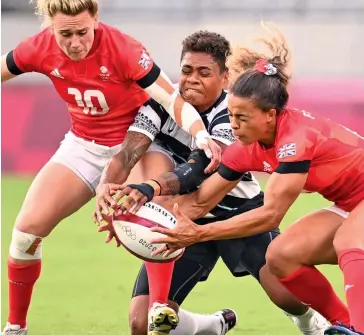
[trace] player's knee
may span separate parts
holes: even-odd
[[[42,257],[42,243],[43,239],[42,237],[27,233],[21,231],[16,228],[13,229],[12,237],[9,255],[14,259],[25,261],[29,261],[40,260]]]
[[[130,315],[129,320],[130,318],[129,324],[130,322],[130,334],[133,335],[147,335],[147,330],[148,326],[147,321],[147,315],[144,316],[139,313],[134,314],[136,315]]]
[[[130,334],[133,335],[147,335],[148,311],[149,299],[149,295],[141,295],[132,298],[129,312],[129,316]]]
[[[45,221],[49,221],[45,217],[27,210],[21,210],[16,219],[15,226],[16,229],[22,232],[38,236],[45,237],[49,235],[52,229],[48,228],[56,225],[52,224],[49,224]]]
[[[266,264],[270,272],[276,276],[280,276],[285,270],[287,263],[292,262],[292,252],[293,248],[291,243],[284,243],[279,240],[281,239],[277,239],[272,241],[268,247],[266,254]]]

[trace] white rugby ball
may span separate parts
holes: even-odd
[[[144,204],[136,214],[125,214],[118,215],[113,218],[113,225],[115,232],[125,249],[137,257],[145,261],[164,263],[176,260],[183,254],[184,249],[178,250],[166,257],[161,254],[156,256],[150,254],[164,244],[152,244],[150,240],[163,236],[161,233],[153,232],[149,229],[156,226],[173,229],[176,223],[176,218],[168,211],[162,207],[152,202]]]

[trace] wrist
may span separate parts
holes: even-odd
[[[105,181],[101,180],[100,181],[96,188],[95,189],[95,193],[98,194],[102,189],[105,184],[107,184]]]
[[[225,230],[224,228],[229,221],[231,219],[226,219],[228,220],[220,221],[216,221],[208,224],[202,225],[199,227],[198,231],[198,235],[201,242],[204,242],[212,240],[218,240],[223,239],[224,234]]]
[[[196,233],[197,238],[197,242],[205,242],[211,240],[209,237],[209,234],[210,224],[205,224],[207,225],[198,225]]]
[[[108,161],[102,172],[100,180],[99,185],[102,185],[110,183],[123,184],[126,180],[130,173],[130,169],[126,166],[122,166],[120,159],[115,155]]]
[[[209,133],[205,130],[199,130],[196,134],[195,138],[196,140],[196,145],[198,148],[202,148],[200,147],[208,144],[208,141],[211,137]]]
[[[160,196],[162,191],[160,184],[155,180],[151,179],[145,182],[145,183],[151,186],[154,190],[154,196]]]

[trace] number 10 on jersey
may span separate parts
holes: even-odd
[[[101,91],[97,90],[86,90],[83,95],[78,89],[74,88],[68,88],[68,94],[74,95],[76,103],[79,107],[83,108],[83,112],[86,114],[97,115],[104,115],[109,111],[109,107],[107,103],[104,95]],[[98,108],[93,105],[91,98],[96,98],[101,108]]]

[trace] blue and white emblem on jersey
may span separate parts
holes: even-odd
[[[283,159],[283,158],[292,156],[296,155],[296,143],[288,143],[290,144],[285,144],[281,146],[281,147],[278,151],[278,159]]]
[[[140,66],[146,70],[148,69],[151,63],[151,59],[148,54],[147,54],[145,50],[143,50],[141,57],[138,63]]]

